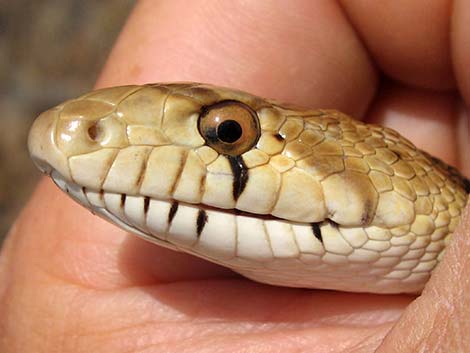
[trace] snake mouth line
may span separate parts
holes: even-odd
[[[143,195],[139,195],[111,192],[103,189],[97,190],[84,187],[72,181],[69,181],[56,170],[49,165],[41,165],[41,171],[48,176],[49,176],[60,189],[73,197],[75,195],[75,200],[86,207],[92,206],[88,200],[88,202],[82,197],[77,199],[78,194],[80,189],[85,194],[91,192],[97,195],[102,199],[105,194],[109,194],[120,195],[121,201],[123,204],[128,197],[138,197],[143,198],[145,206],[144,210],[148,211],[148,207],[150,200],[166,202],[175,205],[184,205],[190,207],[196,207],[202,210],[211,211],[238,216],[243,216],[266,220],[285,222],[292,224],[307,225],[317,225],[326,222],[336,225],[336,223],[328,219],[318,222],[311,223],[294,221],[269,214],[259,214],[240,210],[235,208],[231,209],[220,208],[208,205],[202,203],[194,204],[176,200],[174,199],[161,199]]]

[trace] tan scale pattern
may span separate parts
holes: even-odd
[[[192,253],[229,267],[255,280],[278,285],[392,293],[399,292],[419,292],[440,259],[457,225],[468,198],[463,179],[457,171],[416,148],[413,144],[391,129],[359,122],[335,110],[297,110],[241,92],[202,84],[183,83],[116,87],[92,92],[42,113],[30,132],[29,147],[36,164],[47,173],[53,172],[56,182],[82,204],[153,242]],[[198,120],[201,109],[223,100],[235,100],[250,106],[258,115],[261,133],[255,147],[241,155],[248,172],[248,180],[239,198],[233,197],[234,174],[229,159],[209,146],[198,130]],[[197,218],[202,209],[207,213],[207,225],[195,239]],[[321,232],[321,240],[313,233],[312,223],[317,223]],[[168,222],[171,207],[176,201],[180,205]]]

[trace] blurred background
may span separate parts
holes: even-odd
[[[0,244],[18,213],[27,200],[40,176],[30,160],[26,148],[26,141],[28,130],[34,118],[41,112],[67,99],[91,90],[99,72],[135,0],[86,1],[80,0],[0,0]]]

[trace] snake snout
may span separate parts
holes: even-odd
[[[67,158],[58,148],[55,142],[55,132],[58,115],[58,109],[54,108],[42,113],[34,122],[28,137],[28,148],[33,161],[42,172],[50,175],[54,169],[66,178],[70,179],[70,175],[67,163]]]

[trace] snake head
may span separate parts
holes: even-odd
[[[98,90],[66,102],[41,114],[33,124],[28,141],[31,156],[40,169],[51,176],[59,187],[87,208],[126,229],[154,243],[188,252],[234,269],[246,276],[262,282],[288,286],[394,293],[420,291],[457,224],[467,199],[466,183],[456,170],[422,152],[393,130],[356,121],[337,111],[295,109],[239,91],[201,84],[177,83],[117,87]]]

